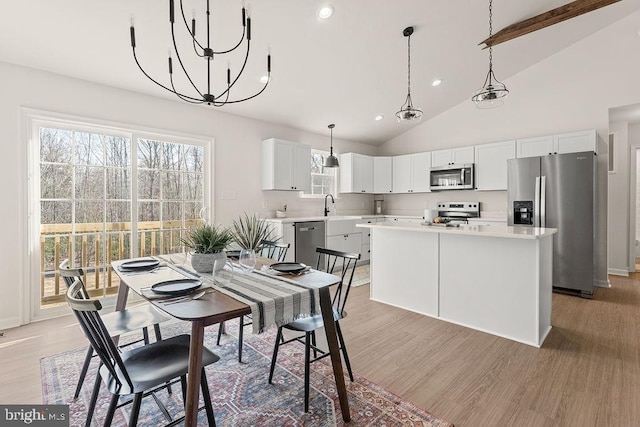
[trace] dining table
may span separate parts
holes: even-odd
[[[120,277],[120,281],[115,310],[125,310],[130,290],[137,294],[163,312],[175,318],[191,323],[191,328],[185,411],[185,427],[197,426],[198,406],[202,367],[202,357],[204,345],[204,331],[205,327],[242,316],[251,314],[250,306],[222,292],[214,291],[207,292],[196,300],[185,299],[182,303],[168,304],[161,299],[147,298],[149,288],[155,284],[181,278],[199,278],[201,274],[191,271],[188,259],[181,267],[165,261],[151,271],[121,271],[120,265],[131,260],[124,259],[111,262],[112,270]],[[334,320],[330,287],[339,283],[341,277],[311,269],[304,274],[298,275],[284,275],[283,278],[294,281],[302,287],[318,291],[320,311],[322,316],[328,349],[335,379],[342,417],[345,422],[350,422],[349,406],[338,341],[336,327]],[[268,265],[276,261],[259,257],[254,274],[259,273],[263,265]],[[265,375],[265,387],[269,387]],[[207,275],[213,280],[211,274]]]

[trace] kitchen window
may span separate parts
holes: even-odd
[[[305,196],[324,196],[327,194],[336,194],[336,168],[323,168],[324,159],[329,156],[329,152],[311,149],[311,193],[305,193]]]

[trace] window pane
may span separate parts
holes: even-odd
[[[140,202],[138,205],[138,217],[139,221],[160,221],[160,202]]]
[[[72,215],[72,203],[68,201],[41,201],[41,224],[67,224],[71,223]]]
[[[107,201],[105,209],[106,209],[106,222],[111,223],[131,222],[131,201]]]
[[[203,200],[204,178],[202,174],[194,174],[188,173],[184,175],[184,189],[183,200]]]
[[[163,189],[162,187],[163,192],[162,195],[165,200],[181,200],[181,172],[163,172],[162,177]]]
[[[130,187],[130,173],[128,169],[106,169],[106,199],[129,199],[131,194]]]
[[[157,141],[153,141],[145,139],[138,139],[138,166],[143,168],[154,169],[160,169],[160,149],[161,143]]]
[[[158,171],[148,170],[140,170],[138,173],[138,199],[159,199],[160,195],[160,175]]]
[[[106,166],[130,168],[131,164],[131,147],[129,138],[110,136],[105,136],[106,162]]]
[[[192,220],[200,220],[200,212],[203,206],[202,201],[196,202],[185,202],[184,206],[185,212],[185,218],[187,221]]]
[[[77,201],[75,204],[75,223],[102,223],[104,220],[104,203],[101,201]]]
[[[41,182],[41,198],[46,199],[70,199],[72,194],[72,176],[73,170],[72,166],[65,165],[41,164],[40,170]]]
[[[182,220],[182,202],[162,202],[163,214],[163,221]]]
[[[79,164],[99,166],[103,165],[103,161],[104,149],[102,139],[100,135],[78,132],[75,133],[76,141],[76,163]]]
[[[164,142],[162,145],[163,151],[163,159],[162,168],[170,170],[181,170],[181,151],[182,145],[178,144]]]
[[[204,147],[196,146],[184,145],[185,155],[185,170],[190,172],[194,172],[203,173],[204,169],[204,161],[203,163],[204,155]]]
[[[47,162],[68,163],[71,161],[72,145],[72,131],[50,128],[40,128],[40,161]]]
[[[82,199],[99,199],[103,198],[104,192],[104,168],[98,167],[77,166],[76,168],[75,197]]]

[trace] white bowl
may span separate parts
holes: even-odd
[[[276,217],[279,218],[286,218],[286,212],[278,210],[276,210]]]

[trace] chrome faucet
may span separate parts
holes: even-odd
[[[324,203],[324,215],[325,217],[328,216],[329,210],[327,204],[327,198],[330,197],[331,197],[333,205],[334,203],[335,205],[335,200],[333,196],[334,195],[328,194],[325,196]]]

